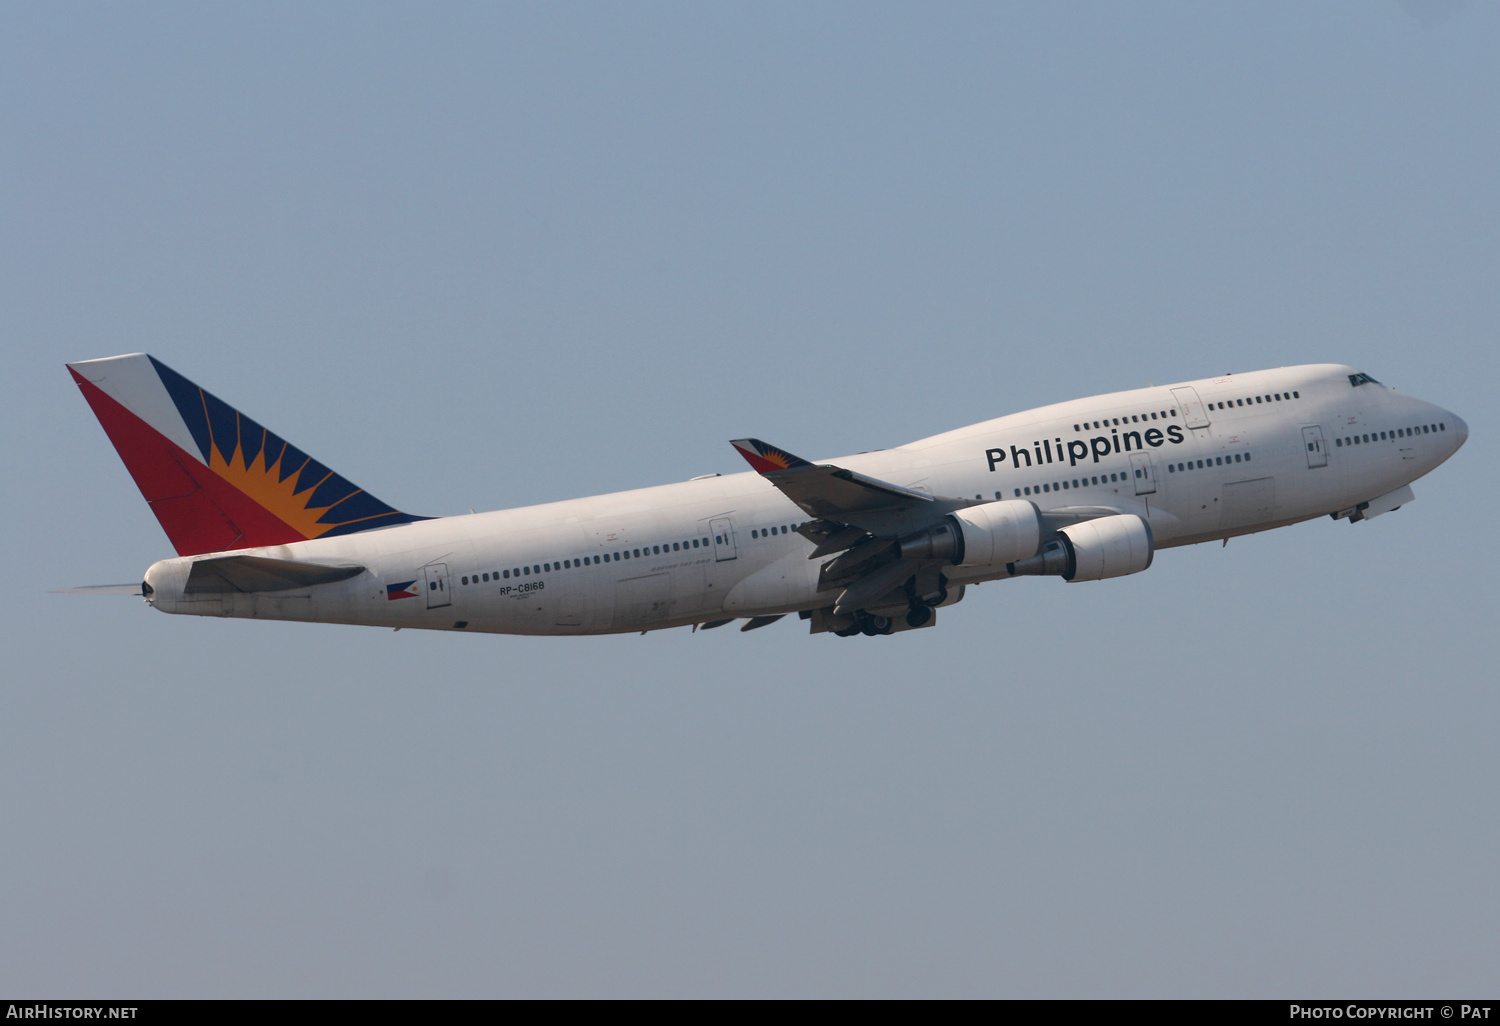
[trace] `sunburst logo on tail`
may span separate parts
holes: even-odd
[[[239,411],[152,358],[156,370],[201,453],[206,466],[227,483],[306,539],[347,533],[425,519],[400,512],[372,496]]]

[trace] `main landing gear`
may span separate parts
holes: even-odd
[[[938,573],[936,579],[924,582],[928,587],[922,588],[915,576],[908,581],[905,587],[907,610],[904,615],[905,625],[900,627],[891,617],[861,609],[853,614],[851,621],[845,626],[832,631],[841,637],[889,635],[897,630],[914,629],[929,625],[934,619],[934,608],[948,600],[947,579]],[[894,604],[899,611],[899,596]]]
[[[911,628],[919,628],[930,622],[933,617],[933,608],[941,605],[948,599],[947,578],[939,573],[936,580],[936,592],[919,593],[917,576],[909,579],[906,588],[909,606],[905,621]]]
[[[862,634],[871,637],[892,633],[893,621],[888,617],[873,614],[860,610],[854,614],[854,623],[844,629],[834,632],[841,637],[850,637]]]

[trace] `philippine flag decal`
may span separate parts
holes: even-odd
[[[387,593],[388,601],[417,597],[419,593],[415,588],[416,580],[387,585]]]

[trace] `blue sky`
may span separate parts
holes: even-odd
[[[1484,4],[1404,3],[1054,5],[8,5],[0,17],[0,328],[5,339],[5,680],[0,699],[0,990],[43,996],[501,996],[554,995],[1425,996],[1492,992],[1498,978],[1495,543],[1482,514],[1496,505],[1500,12]],[[562,640],[167,618],[132,602],[47,594],[49,587],[132,580],[171,549],[62,367],[63,361],[148,350],[397,507],[431,515],[520,505],[741,469],[727,439],[754,435],[814,458],[872,449],[1072,396],[1280,365],[1342,361],[1465,417],[1471,440],[1398,514],[1353,527],[1321,520],[1219,546],[1166,551],[1146,575],[1080,586],[1031,579],[977,588],[934,629],[880,640],[807,637],[801,627]]]

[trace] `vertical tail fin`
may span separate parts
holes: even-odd
[[[356,532],[425,519],[393,509],[149,355],[134,354],[68,364],[69,370],[179,555],[273,545]]]

